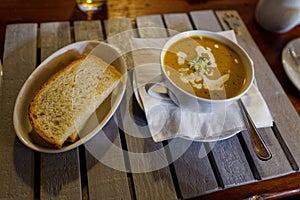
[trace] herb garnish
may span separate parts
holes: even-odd
[[[196,59],[189,61],[189,66],[194,72],[198,72],[207,73],[208,71],[208,66],[212,64],[211,63],[210,60],[205,57],[201,56],[198,56]]]

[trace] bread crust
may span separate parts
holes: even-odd
[[[30,123],[35,133],[36,133],[48,143],[53,144],[57,148],[61,148],[66,141],[71,142],[75,142],[79,138],[78,133],[83,127],[85,122],[88,118],[95,110],[106,98],[116,86],[122,75],[112,66],[104,62],[104,61],[97,57],[89,55],[88,57],[81,57],[72,62],[64,68],[53,75],[46,81],[36,93],[33,99],[29,105],[28,112]],[[109,90],[109,94],[107,94],[103,91],[98,90],[99,85],[102,84],[103,80],[99,81],[96,90],[98,99],[94,100],[98,102],[93,102],[93,105],[87,105],[90,106],[95,106],[95,108],[88,108],[89,112],[86,111],[79,113],[85,116],[77,116],[73,123],[76,123],[76,120],[82,119],[76,124],[72,124],[68,125],[66,129],[66,133],[59,137],[54,137],[50,135],[52,134],[47,132],[40,126],[42,126],[37,119],[44,116],[38,116],[37,111],[40,102],[41,95],[43,94],[47,96],[47,89],[53,85],[57,80],[63,76],[67,76],[66,74],[70,74],[70,70],[74,70],[81,69],[78,65],[83,63],[87,59],[91,59],[87,62],[96,62],[99,67],[99,69],[104,66],[105,66],[102,73],[106,73],[107,70],[110,76],[107,77],[112,81],[113,85],[103,89]],[[74,80],[74,85],[68,85],[68,90],[71,87],[77,87]],[[44,122],[49,124],[54,122]],[[58,101],[57,104],[61,104]],[[75,77],[77,74],[76,70]]]

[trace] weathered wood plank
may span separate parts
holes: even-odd
[[[212,152],[217,165],[218,170],[220,173],[222,180],[224,184],[224,187],[228,187],[236,185],[248,183],[254,181],[254,178],[249,165],[246,158],[244,154],[241,146],[239,143],[238,138],[235,136],[229,139],[220,141],[214,143],[210,143],[209,145]]]
[[[217,191],[219,187],[207,155],[207,153],[203,143],[199,142],[192,142],[188,140],[176,138],[168,142],[168,146],[171,154],[174,166],[179,187],[183,198],[189,198],[199,196],[208,192]],[[183,153],[181,157],[179,153]]]
[[[212,191],[217,190],[218,186],[216,179],[213,172],[204,148],[203,143],[199,142],[192,142],[181,139],[174,139],[169,143],[171,155],[175,159],[174,151],[175,153],[181,152],[180,148],[185,148],[189,147],[182,156],[175,160],[174,165],[181,193],[184,198],[188,198]],[[175,31],[173,32],[180,32],[190,30],[192,30],[192,25],[188,18],[187,14],[166,14],[164,16],[167,28]],[[201,153],[204,153],[204,156],[201,156]]]
[[[64,31],[66,30],[70,30],[70,23],[68,22],[51,22],[47,23],[43,23],[40,25],[41,45],[41,61],[42,61],[53,53],[57,50],[71,43],[71,32],[69,31]]]
[[[296,157],[297,156],[299,165],[300,157],[299,151],[294,148],[299,145],[298,134],[300,132],[299,117],[287,98],[265,59],[258,48],[240,17],[236,11],[217,11],[216,13],[222,25],[226,29],[234,29],[236,33],[238,44],[242,46],[248,53],[254,62],[256,80],[259,88],[267,103],[270,109],[275,121],[279,126],[282,134],[290,144],[294,145],[291,149]],[[271,160],[263,162],[257,159],[252,150],[252,145],[248,135],[246,134],[242,134],[252,155],[259,171],[263,179],[270,178],[284,174],[289,173],[293,171],[280,145],[271,128],[266,128],[265,130],[261,130],[261,135],[270,148],[273,155]],[[284,98],[284,103],[279,101],[278,95],[279,96]]]
[[[167,26],[169,35],[172,36],[178,33],[190,30],[194,29],[193,28],[188,16],[186,13],[177,13],[173,14],[173,13],[171,14],[165,14],[163,15],[165,22]]]
[[[167,33],[163,22],[162,19],[161,15],[149,15],[145,16],[140,16],[136,17],[136,23],[138,24],[138,28],[139,36],[142,38],[160,38],[167,37]]]
[[[160,159],[156,158],[154,163],[160,163],[157,165],[166,166],[156,171],[151,171],[151,173],[146,174],[145,177],[139,175],[134,177],[136,181],[135,182],[139,183],[143,182],[144,177],[151,181],[143,183],[144,187],[140,187],[137,192],[141,197],[144,192],[142,191],[154,184],[150,182],[155,181],[156,183],[155,177],[161,177],[159,184],[156,184],[156,187],[152,194],[148,194],[149,199],[172,199],[176,198],[175,188],[174,187],[169,169],[167,164],[169,161],[165,152],[165,148],[162,143],[155,143],[152,139],[149,129],[143,133],[143,138],[145,133],[148,137],[144,140],[144,144],[137,148],[132,148],[132,151],[143,150],[143,148],[145,152],[151,152],[156,151],[161,157]],[[136,18],[136,22],[138,29],[139,36],[143,38],[163,38],[168,36],[161,15],[148,15],[146,16],[141,16]],[[134,145],[133,144],[141,139],[134,138],[127,143]],[[152,160],[147,162],[153,162]],[[151,165],[155,166],[154,164]]]
[[[4,45],[3,68],[3,78],[1,88],[2,91],[0,95],[1,102],[0,133],[0,155],[1,159],[0,166],[0,199],[34,199],[34,173],[35,167],[34,152],[28,148],[24,146],[16,136],[12,122],[14,104],[19,91],[27,78],[34,69],[36,65],[37,26],[37,24],[15,24],[6,26],[6,33]]]
[[[155,199],[175,199],[177,198],[171,175],[168,167],[169,163],[165,153],[165,150],[162,143],[155,143],[151,137],[148,127],[140,127],[133,122],[131,116],[122,116],[123,126],[122,128],[124,129],[128,151],[128,155],[130,164],[130,172],[132,172],[132,177],[134,185],[134,190],[136,199],[150,200]],[[133,93],[128,93],[127,94],[127,104],[130,100],[131,96],[128,97],[128,95]]]
[[[253,174],[245,156],[244,152],[243,152],[237,136],[234,136],[229,139],[215,143],[210,144],[211,151],[214,157],[216,162],[217,168],[220,173],[224,187],[240,184],[246,183],[254,180]],[[213,31],[218,31],[222,30],[220,25],[217,20],[215,14],[210,10],[206,11],[195,11],[191,12],[192,19],[197,29],[201,29]]]
[[[204,10],[202,11],[194,11],[190,12],[191,17],[196,29],[201,30],[217,31],[221,31],[222,29],[213,11],[211,10]],[[208,20],[203,20],[205,19],[210,19]]]
[[[88,176],[88,189],[89,193],[88,195],[89,199],[131,199],[131,195],[130,188],[127,177],[127,170],[124,161],[124,157],[122,147],[120,141],[120,136],[118,131],[118,127],[114,120],[110,120],[103,130],[99,132],[96,136],[84,145],[86,150],[86,165]]]
[[[67,152],[59,154],[41,154],[41,176],[40,180],[41,184],[41,199],[55,199],[59,198],[66,199],[81,199],[82,195],[81,191],[80,170],[79,153],[78,149],[74,149],[74,150]],[[47,57],[57,50],[72,42],[69,22],[54,22],[52,23],[42,23],[40,27],[41,35],[41,61]]]
[[[101,21],[97,20],[92,20],[90,21],[75,21],[74,24],[74,30],[75,40],[76,42],[84,40],[103,40],[104,38],[103,32],[101,24]]]
[[[46,154],[42,153],[41,156],[41,199],[71,199],[69,200],[77,199],[81,199],[82,196],[81,191],[79,161],[78,149],[75,149],[68,152],[57,154]]]
[[[122,122],[123,127],[121,128],[125,131],[126,142],[128,150],[128,154],[130,165],[130,169],[132,173],[132,177],[134,184],[135,195],[137,199],[150,199],[148,200],[157,199],[175,199],[177,198],[171,175],[168,166],[168,161],[162,143],[155,143],[152,139],[151,135],[147,127],[141,127],[136,124],[135,123],[131,116],[133,116],[132,109],[131,101],[133,93],[132,82],[132,76],[130,76],[128,87],[126,93],[126,101],[124,106],[126,106],[128,112],[125,116],[121,116]],[[155,27],[158,26],[155,24],[151,24]],[[137,23],[138,29],[139,27],[139,23]]]
[[[121,52],[124,56],[127,62],[128,71],[134,67],[132,60],[132,54],[130,51],[130,38],[137,37],[136,32],[132,27],[131,20],[128,18],[123,18],[121,19],[113,19],[105,20],[104,23],[107,42],[113,45],[121,51]]]
[[[130,189],[128,183],[126,170],[124,160],[120,137],[117,125],[112,118],[104,128],[104,130],[100,132],[92,139],[84,145],[86,150],[85,154],[86,158],[86,163],[88,182],[88,195],[89,199],[131,199]],[[99,37],[99,30],[103,31],[100,21],[76,21],[74,23],[75,41],[94,39],[103,40],[104,36]],[[116,150],[112,147],[118,148]],[[113,164],[111,161],[113,159]]]
[[[134,112],[135,112],[132,107],[133,90],[132,85],[132,71],[130,71],[128,76],[129,76],[125,98],[121,104],[117,116],[119,122],[119,126],[123,131],[125,135],[127,150],[125,153],[128,158],[129,164],[128,170],[132,173],[132,177],[134,189],[134,196],[138,199],[152,200],[153,199],[177,199],[176,194],[171,175],[168,166],[168,161],[162,143],[155,143],[152,138],[147,126],[140,126],[136,124],[133,118]]]

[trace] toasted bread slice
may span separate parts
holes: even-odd
[[[29,106],[29,117],[33,130],[44,139],[44,140],[58,148],[62,148],[65,141],[75,142],[78,139],[79,133],[88,119],[101,103],[104,101],[117,85],[120,81],[121,75],[116,69],[99,58],[95,56],[89,55],[89,56],[78,59],[69,64],[67,67],[53,75],[41,88],[35,95]]]

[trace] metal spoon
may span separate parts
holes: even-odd
[[[240,99],[238,102],[238,103],[241,109],[241,112],[243,116],[245,121],[246,121],[246,125],[249,131],[251,138],[254,150],[258,158],[264,161],[269,160],[272,156],[272,155],[269,149],[263,140],[263,139],[259,133],[259,132],[250,116],[243,103]]]

